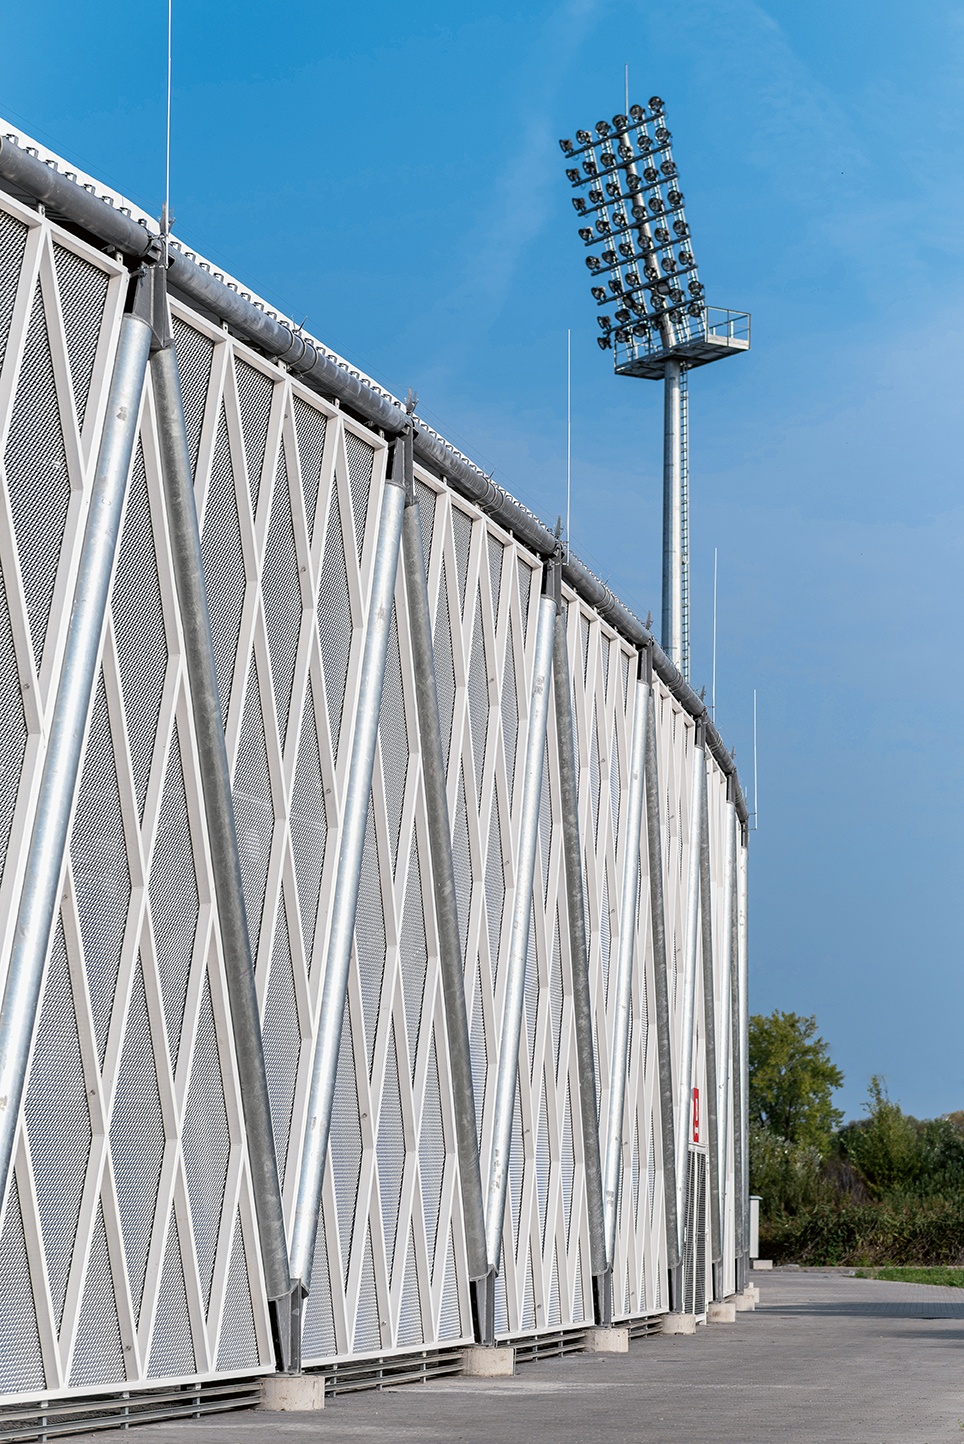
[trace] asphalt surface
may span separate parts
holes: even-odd
[[[306,1444],[353,1441],[405,1444],[456,1441],[460,1444],[577,1444],[598,1440],[610,1444],[745,1444],[805,1441],[809,1444],[929,1444],[964,1439],[964,1291],[803,1272],[752,1275],[762,1292],[756,1312],[738,1314],[736,1323],[700,1327],[695,1337],[656,1336],[631,1344],[628,1356],[576,1355],[522,1365],[514,1378],[498,1380],[452,1379],[330,1399],[319,1415],[254,1412],[214,1416],[202,1421],[136,1427],[123,1437],[138,1444]]]

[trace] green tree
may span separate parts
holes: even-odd
[[[934,1169],[938,1161],[927,1156],[932,1151],[948,1151],[949,1138],[940,1136],[937,1119],[924,1126],[903,1113],[898,1104],[890,1100],[882,1077],[876,1075],[871,1078],[865,1110],[869,1116],[846,1127],[840,1135],[841,1148],[845,1156],[859,1169],[878,1198],[911,1189],[918,1196],[926,1191],[928,1165]]]
[[[749,1110],[751,1122],[787,1143],[816,1149],[823,1157],[829,1151],[834,1130],[842,1123],[843,1113],[833,1106],[832,1093],[843,1084],[843,1073],[830,1060],[827,1042],[818,1036],[816,1018],[775,1011],[769,1015],[752,1015],[749,1021]]]

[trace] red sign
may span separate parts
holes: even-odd
[[[693,1087],[693,1125],[692,1142],[699,1145],[700,1139],[700,1104],[699,1087]]]

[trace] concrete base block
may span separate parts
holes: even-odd
[[[736,1307],[732,1300],[716,1301],[707,1303],[707,1323],[734,1323],[736,1318]]]
[[[678,1313],[667,1313],[662,1320],[662,1333],[672,1335],[694,1335],[696,1331],[696,1316],[692,1314]]]
[[[735,1308],[736,1312],[749,1311],[755,1310],[757,1299],[751,1294],[745,1291],[734,1295],[728,1302],[732,1302]]]
[[[625,1327],[594,1327],[586,1331],[584,1348],[587,1352],[610,1353],[629,1353],[629,1330]]]
[[[763,1270],[767,1271],[773,1269],[773,1264],[772,1260],[766,1259],[754,1259],[750,1261],[752,1270]]]
[[[513,1376],[515,1371],[515,1350],[510,1346],[499,1345],[494,1347],[480,1346],[472,1346],[463,1351],[462,1375],[470,1377],[484,1378]]]
[[[325,1378],[322,1374],[312,1374],[289,1375],[279,1374],[262,1379],[260,1410],[278,1412],[316,1412],[324,1409]]]
[[[755,1306],[760,1303],[760,1290],[758,1286],[751,1284],[747,1284],[743,1291],[744,1296],[752,1299]]]

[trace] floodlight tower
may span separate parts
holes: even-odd
[[[662,647],[688,681],[690,668],[689,589],[688,370],[750,349],[750,315],[707,306],[697,272],[662,100],[653,96],[647,108],[631,105],[628,116],[621,114],[559,143],[570,164],[566,174],[577,192],[572,201],[580,219],[579,236],[592,252],[585,259],[593,279],[592,294],[600,309],[612,305],[614,313],[598,315],[600,348],[613,351],[616,375],[664,380]]]

